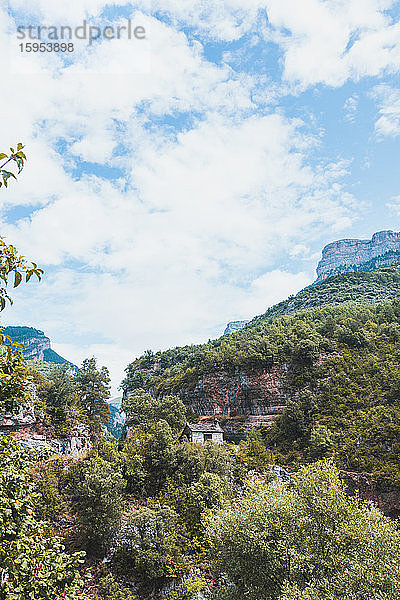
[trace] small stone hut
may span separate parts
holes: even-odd
[[[218,421],[213,422],[208,422],[193,424],[187,424],[184,430],[182,435],[187,437],[190,442],[197,443],[204,443],[207,441],[211,441],[216,444],[220,444],[224,442],[223,438],[224,432]]]

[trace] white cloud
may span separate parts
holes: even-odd
[[[380,116],[375,123],[375,130],[378,135],[384,137],[395,137],[400,134],[400,90],[392,88],[386,85],[379,85],[374,89],[373,97],[377,100],[379,107],[379,112]]]
[[[345,119],[351,123],[355,121],[356,116],[358,108],[359,101],[358,96],[352,96],[348,98],[347,98],[344,105]]]
[[[213,336],[227,321],[240,316],[250,317],[310,282],[310,274],[288,273],[279,267],[294,246],[300,253],[322,235],[348,227],[355,215],[356,203],[341,182],[349,167],[340,160],[313,162],[308,155],[319,143],[305,132],[303,122],[286,118],[281,112],[257,111],[252,93],[255,82],[252,76],[237,74],[225,65],[217,66],[205,60],[200,43],[190,43],[184,34],[150,16],[142,16],[152,34],[150,68],[131,70],[136,50],[121,42],[100,44],[89,53],[77,55],[74,63],[61,69],[59,63],[36,56],[24,57],[36,75],[4,74],[0,107],[3,115],[2,138],[26,143],[29,161],[19,181],[1,196],[3,212],[11,206],[31,206],[33,215],[9,226],[3,223],[2,232],[49,271],[42,284],[17,289],[17,301],[9,317],[12,321],[39,327],[56,340],[55,349],[77,363],[86,355],[98,354],[101,361],[112,366],[115,380],[121,376],[121,363],[146,349],[200,341]],[[258,1],[246,5],[232,0],[228,3],[193,3],[189,18],[204,31],[219,22],[213,33],[223,39],[238,38],[257,16]],[[127,176],[112,182],[95,175],[76,176],[82,160],[125,169]],[[79,19],[85,10],[101,11],[102,2],[68,2],[66,18]],[[43,11],[49,19],[61,17],[58,5],[32,1],[31,10]],[[186,19],[181,4],[171,1],[163,5],[179,19]],[[183,121],[177,131],[169,127],[166,117]],[[111,74],[119,63],[120,75]],[[0,36],[0,49],[7,45]]]
[[[304,0],[300,3],[289,0],[267,0],[266,5],[270,23],[273,28],[273,33],[267,32],[268,38],[277,42],[284,50],[284,77],[289,83],[298,84],[302,88],[320,83],[332,86],[341,86],[349,79],[357,80],[364,76],[376,76],[386,72],[398,72],[400,65],[400,24],[392,21],[389,15],[385,12],[395,4],[394,0]]]

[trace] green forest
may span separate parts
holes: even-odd
[[[400,267],[393,265],[376,271],[335,276],[270,309],[241,331],[200,346],[191,346],[154,354],[150,351],[127,367],[122,406],[128,418],[124,435],[118,441],[104,428],[109,418],[110,378],[106,367],[98,366],[95,358],[87,358],[77,370],[68,363],[50,366],[24,360],[21,346],[0,333],[0,412],[10,420],[32,404],[34,412],[49,436],[68,441],[82,425],[89,439],[85,450],[72,456],[45,446],[42,450],[28,449],[14,433],[0,435],[0,600],[316,600],[393,600],[400,597],[400,534],[397,521],[383,514],[374,504],[348,494],[339,470],[366,473],[382,486],[400,486],[400,301],[398,297]],[[240,444],[191,443],[183,434],[188,419],[198,418],[181,399],[182,390],[191,390],[203,373],[267,370],[282,364],[287,365],[285,410],[270,427],[253,428]],[[10,310],[13,288],[44,276],[42,269],[19,254],[14,246],[0,239],[0,310]],[[25,159],[21,143],[8,157],[21,172]],[[5,187],[12,176],[3,171]]]

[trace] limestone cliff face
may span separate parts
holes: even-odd
[[[382,231],[374,234],[371,240],[367,240],[345,239],[330,243],[322,250],[322,257],[317,267],[317,283],[331,276],[352,271],[371,271],[400,258],[400,233],[389,231]]]
[[[229,322],[227,325],[223,335],[225,335],[239,331],[245,327],[249,321],[247,320],[243,320],[241,321],[237,321]]]
[[[53,350],[52,351],[50,339],[44,334],[44,332],[31,327],[19,326],[8,326],[3,329],[2,333],[12,338],[13,341],[21,344],[24,346],[23,355],[26,360],[35,360],[53,363],[57,364],[61,364],[67,361]]]
[[[72,434],[67,438],[60,438],[55,435],[53,429],[45,422],[42,414],[37,414],[34,407],[37,398],[35,385],[31,384],[29,388],[27,401],[25,405],[18,414],[8,413],[0,414],[0,436],[7,435],[13,435],[20,446],[26,447],[37,451],[46,450],[68,456],[75,456],[86,453],[92,447],[91,433],[89,427],[80,423],[72,424]]]
[[[240,371],[232,374],[224,371],[204,374],[197,382],[193,390],[181,390],[179,394],[186,405],[201,416],[214,415],[235,416],[244,415],[256,424],[269,423],[275,419],[277,415],[281,413],[286,403],[287,397],[284,386],[288,370],[288,365],[273,366],[270,370],[258,369],[246,372]]]

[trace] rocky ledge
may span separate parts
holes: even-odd
[[[397,259],[400,259],[400,233],[394,232],[389,230],[375,233],[370,240],[345,239],[333,242],[324,247],[322,253],[322,257],[317,267],[317,277],[316,284],[328,277],[351,271],[371,271],[390,263]]]
[[[29,391],[29,399],[26,405],[17,414],[13,413],[8,413],[0,414],[0,436],[7,435],[11,435],[15,438],[19,445],[36,451],[47,450],[52,453],[56,453],[68,456],[77,456],[85,453],[92,447],[91,433],[89,427],[81,423],[71,424],[71,435],[68,437],[58,437],[54,434],[54,430],[45,423],[42,415],[35,412],[34,403],[37,398],[35,385],[31,384]]]

